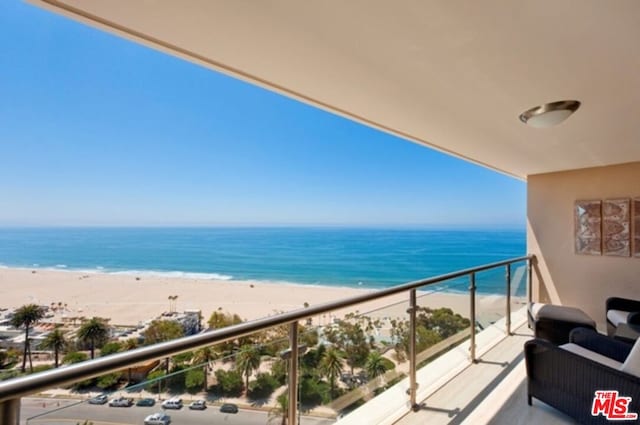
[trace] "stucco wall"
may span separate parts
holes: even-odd
[[[537,266],[534,270],[533,300],[580,307],[596,321],[601,329],[605,324],[605,299],[610,296],[620,296],[640,299],[640,258],[578,255],[574,253],[574,223],[573,210],[575,201],[583,199],[601,199],[625,197],[640,197],[640,162],[626,164],[528,176],[528,204],[527,249],[537,256]]]

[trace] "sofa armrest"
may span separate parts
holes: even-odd
[[[606,309],[605,314],[606,316],[606,311],[613,310],[619,310],[631,312],[640,312],[640,300],[636,300],[616,297],[611,297],[606,300]]]
[[[581,346],[589,350],[615,360],[623,364],[632,348],[632,345],[598,333],[592,329],[586,328],[576,328],[571,331],[569,338],[570,342]]]

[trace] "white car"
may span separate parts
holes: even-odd
[[[144,425],[168,425],[172,422],[170,416],[162,412],[158,412],[148,416],[144,419]]]
[[[129,398],[121,397],[120,397],[112,399],[109,403],[109,407],[129,407],[133,405],[133,400]]]
[[[162,408],[169,409],[180,409],[184,406],[183,405],[182,399],[178,398],[174,398],[166,400],[162,403]]]

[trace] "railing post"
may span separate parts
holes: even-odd
[[[532,303],[532,298],[533,300],[532,293],[532,259],[531,257],[527,259],[527,281],[528,305]]]
[[[470,294],[470,316],[471,326],[470,349],[470,356],[471,362],[476,363],[476,295],[476,285],[475,272],[470,273],[470,284],[469,288]]]
[[[298,406],[298,402],[297,397],[298,391],[298,322],[295,321],[290,324],[290,329],[289,333],[291,354],[289,361],[288,382],[288,400],[288,425],[295,425],[296,421]]]
[[[416,400],[417,396],[416,365],[416,319],[416,310],[417,306],[416,297],[416,290],[414,289],[410,291],[410,306],[408,311],[409,313],[410,324],[409,331],[409,366],[410,386],[409,390],[410,400],[410,404],[413,410],[417,411],[419,407]]]
[[[506,334],[511,336],[511,265],[507,263],[506,268],[506,277],[505,275],[506,283]]]
[[[0,424],[5,425],[19,425],[20,415],[20,406],[21,402],[20,398],[14,398],[0,402]]]

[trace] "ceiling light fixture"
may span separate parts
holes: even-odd
[[[545,104],[543,105],[532,108],[522,113],[519,117],[522,122],[536,128],[548,128],[559,124],[564,121],[580,107],[581,103],[575,100],[565,100]]]

